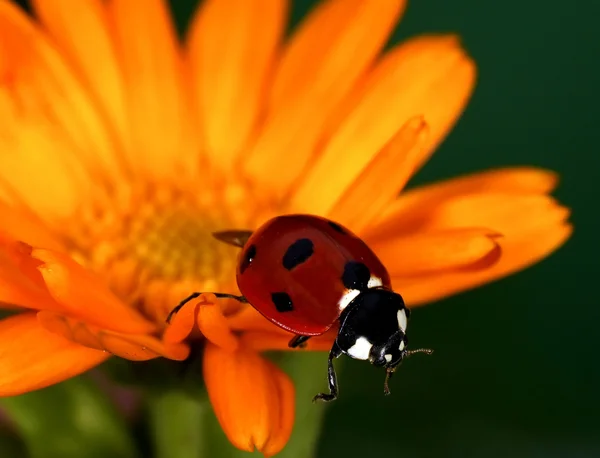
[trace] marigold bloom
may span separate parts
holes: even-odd
[[[0,3],[0,201],[3,223],[0,233],[0,303],[17,313],[0,321],[0,395],[9,396],[48,386],[83,372],[113,355],[137,361],[154,358],[187,359],[190,339],[205,339],[204,379],[218,419],[234,446],[273,455],[283,447],[292,431],[295,389],[287,376],[259,354],[266,349],[286,349],[289,335],[264,320],[254,309],[205,295],[180,311],[169,328],[164,323],[169,310],[192,291],[236,292],[233,272],[237,250],[210,237],[213,230],[254,228],[275,214],[303,212],[328,216],[361,234],[387,265],[395,287],[412,307],[489,282],[537,262],[560,246],[571,233],[567,210],[548,195],[557,182],[554,173],[531,168],[496,170],[422,187],[396,197],[410,177],[428,158],[461,114],[475,84],[475,66],[454,36],[420,36],[380,54],[405,7],[405,1],[332,0],[321,3],[286,43],[283,38],[288,3],[284,0],[207,0],[194,19],[184,46],[179,45],[164,2],[157,0],[35,0],[36,23],[8,1]],[[332,335],[309,340],[308,349],[329,349]]]

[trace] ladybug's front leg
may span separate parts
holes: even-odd
[[[329,354],[328,361],[328,370],[329,394],[323,393],[319,393],[313,398],[313,402],[320,400],[326,402],[332,401],[337,399],[338,393],[338,386],[336,373],[333,364],[333,359],[338,358],[342,354],[342,350],[335,341]]]

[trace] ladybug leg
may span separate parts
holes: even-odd
[[[173,308],[167,317],[166,322],[169,323],[174,315],[184,306],[190,301],[198,297],[203,294],[214,294],[218,298],[229,298],[234,299],[242,303],[247,304],[248,300],[243,296],[238,296],[230,294],[224,293],[212,293],[198,292],[194,292],[189,296],[185,299],[180,302],[175,308]]]
[[[336,373],[333,364],[333,359],[339,357],[342,353],[341,349],[335,341],[329,354],[328,361],[328,370],[329,394],[324,393],[320,393],[313,397],[313,402],[319,401],[329,402],[337,399],[338,393],[338,386]]]
[[[289,340],[288,347],[292,348],[296,348],[298,347],[303,348],[305,347],[305,343],[309,338],[310,340],[311,336],[297,335],[296,335],[290,341]]]

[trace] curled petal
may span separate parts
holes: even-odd
[[[31,257],[32,249],[29,245],[6,238],[0,233],[0,302],[35,309],[57,309],[61,307],[50,296],[42,277],[38,271],[39,261]]]
[[[231,352],[208,343],[205,348],[203,364],[204,378],[209,396],[216,415],[226,435],[236,447],[250,452],[257,449],[268,456],[279,452],[288,440],[290,435],[294,418],[294,388],[290,379],[274,365],[260,357],[257,353],[243,349]]]
[[[232,351],[238,348],[238,340],[229,327],[227,320],[223,314],[219,305],[215,304],[205,304],[198,307],[197,315],[198,325],[201,332],[210,342],[226,350]]]
[[[350,96],[336,118],[326,126],[322,150],[295,185],[294,194],[291,198],[294,211],[326,214],[342,193],[351,184],[408,120],[416,116],[423,116],[429,131],[423,145],[407,165],[409,174],[414,173],[428,158],[460,116],[474,87],[475,75],[475,64],[465,53],[455,36],[424,36],[412,39],[400,45],[382,58]],[[401,182],[406,171],[389,170],[389,174],[399,173]]]
[[[419,233],[401,237],[381,239],[375,239],[370,245],[389,271],[391,276],[409,276],[428,273],[448,269],[456,269],[465,268],[469,266],[483,268],[492,264],[498,260],[501,252],[497,240],[502,235],[489,229],[467,228]],[[487,263],[481,262],[487,259]]]
[[[23,313],[0,321],[0,396],[12,396],[39,389],[62,381],[80,374],[101,363],[109,357],[110,353],[91,349],[68,340],[63,337],[47,331],[38,322],[35,313]]]
[[[464,195],[442,199],[423,206],[409,213],[396,214],[372,229],[377,235],[369,233],[366,237],[373,239],[408,233],[470,227],[488,227],[501,233],[506,237],[540,228],[551,226],[567,219],[570,213],[569,209],[562,206],[552,197],[541,194],[526,194],[482,193],[483,194]]]
[[[553,226],[542,228],[518,235],[498,239],[502,252],[500,259],[491,267],[483,270],[464,272],[449,272],[411,277],[392,277],[394,287],[400,291],[409,306],[420,305],[488,283],[525,268],[543,259],[561,246],[570,236],[573,228],[567,223],[560,223]]]
[[[446,202],[453,201],[463,201],[473,196],[477,197],[487,194],[503,195],[511,199],[517,196],[546,194],[554,189],[558,181],[557,176],[554,172],[530,167],[515,167],[479,172],[437,182],[406,191],[385,209],[367,232],[368,236],[378,237],[388,235],[392,236],[401,232],[412,231],[419,221],[426,219],[431,210]],[[474,225],[483,225],[479,222]]]
[[[339,221],[359,233],[373,220],[377,218],[383,208],[396,199],[399,192],[413,174],[419,162],[428,134],[427,125],[423,117],[419,116],[410,119],[354,180],[348,185],[330,211],[329,216],[332,220]]]
[[[126,305],[110,292],[108,288],[97,277],[66,255],[48,250],[37,249],[32,252],[32,258],[42,261],[39,269],[53,298],[62,305],[67,312],[90,322],[100,327],[110,329],[118,332],[139,333],[146,333],[154,330],[155,326],[132,308]]]
[[[162,357],[180,361],[186,359],[189,354],[189,347],[185,344],[164,342],[150,335],[120,333],[94,326],[76,319],[52,312],[43,311],[38,313],[38,319],[41,325],[47,330],[79,344],[87,346],[91,348],[104,350],[122,358],[134,361],[142,361]]]

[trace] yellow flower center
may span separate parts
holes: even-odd
[[[145,183],[99,195],[92,204],[82,209],[82,224],[72,230],[68,242],[72,255],[80,262],[105,278],[108,286],[120,297],[158,323],[162,323],[170,310],[193,291],[212,291],[235,292],[235,265],[239,249],[219,241],[212,236],[212,232],[233,229],[252,229],[277,212],[279,205],[257,193],[255,187],[240,181],[230,181],[221,175],[220,178],[204,179],[197,185],[165,185]]]

